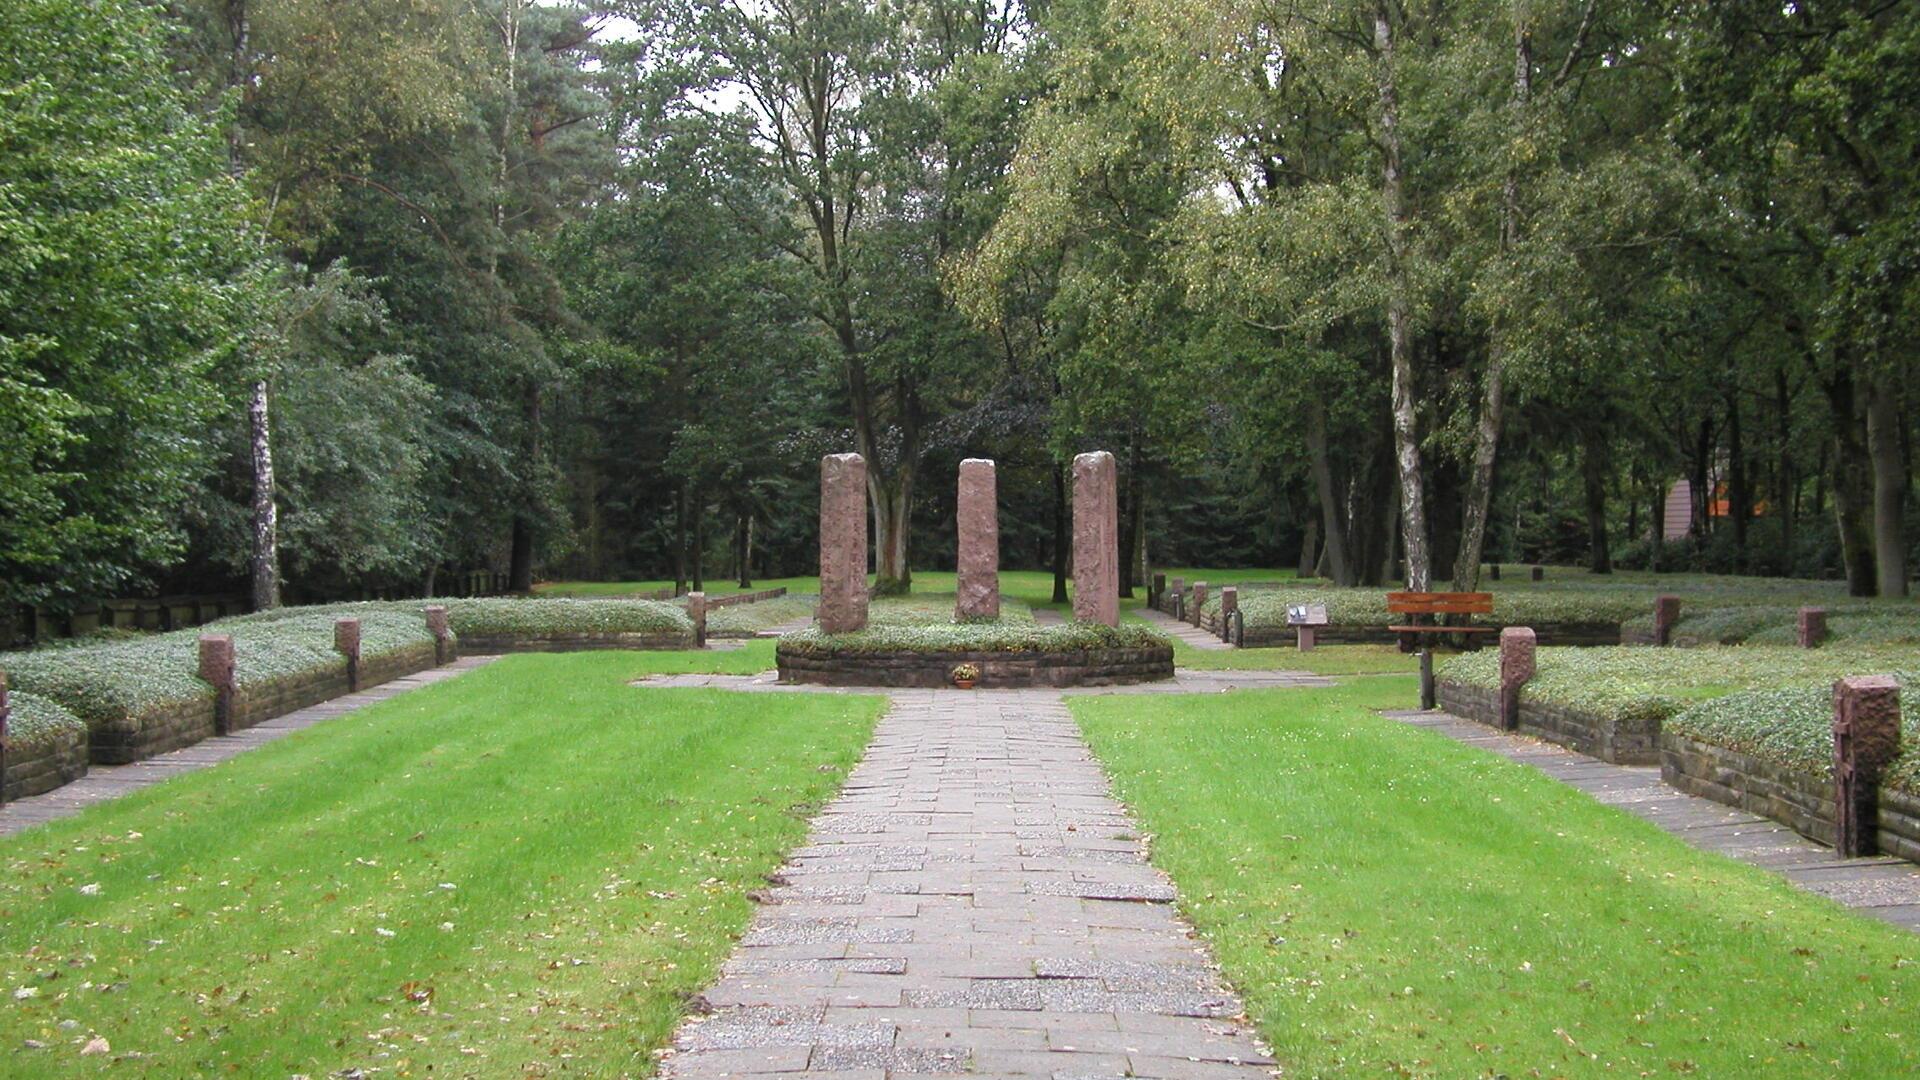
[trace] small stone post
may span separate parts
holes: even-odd
[[[1156,573],[1153,575],[1149,597],[1149,607],[1157,609],[1166,592],[1167,580],[1165,573]]]
[[[1540,565],[1535,565],[1530,568],[1531,580],[1535,582],[1540,582],[1544,580],[1544,567]]]
[[[867,463],[861,455],[850,453],[823,456],[821,463],[820,534],[820,598],[815,620],[824,633],[840,633],[861,630],[867,625],[869,596],[866,578],[868,533],[867,516]]]
[[[6,790],[5,779],[8,753],[10,714],[10,697],[7,679],[4,670],[0,670],[0,806],[6,802]]]
[[[1117,471],[1114,457],[1104,450],[1077,455],[1073,461],[1074,611],[1075,620],[1117,627],[1119,619],[1118,590],[1119,561],[1117,511]]]
[[[1191,607],[1187,614],[1187,621],[1197,627],[1202,624],[1203,608],[1208,595],[1209,588],[1208,583],[1196,581],[1193,587]]]
[[[1219,629],[1222,640],[1231,642],[1232,626],[1232,618],[1237,609],[1237,586],[1224,586],[1220,593],[1220,620]]]
[[[688,593],[688,614],[693,623],[694,643],[695,648],[705,648],[707,644],[707,625],[708,601],[704,591],[696,591]]]
[[[1535,675],[1537,638],[1534,629],[1527,627],[1508,627],[1501,630],[1499,646],[1500,680],[1499,695],[1499,726],[1506,731],[1518,730],[1519,722],[1520,693],[1523,687]]]
[[[442,605],[427,605],[424,609],[426,624],[434,639],[436,666],[445,664],[450,658],[452,642],[447,609]]]
[[[233,640],[229,634],[204,634],[199,636],[199,677],[215,688],[215,735],[227,735],[231,729],[234,691],[235,661]]]
[[[1826,609],[1808,606],[1799,608],[1797,618],[1797,640],[1800,647],[1806,649],[1813,649],[1819,647],[1827,636]]]
[[[1879,778],[1883,769],[1900,751],[1899,683],[1891,676],[1855,676],[1841,679],[1834,684],[1834,767],[1836,803],[1835,849],[1843,858],[1871,854],[1875,847],[1873,832]]]
[[[1489,565],[1489,575],[1491,580],[1497,581],[1501,579],[1501,564],[1496,562]]]
[[[995,464],[992,460],[969,458],[959,464],[957,507],[957,572],[956,619],[961,622],[997,619],[1000,613],[1000,593],[998,583],[997,481]]]
[[[1179,606],[1184,597],[1185,589],[1185,580],[1179,576],[1172,579],[1170,594],[1171,598],[1162,610],[1169,614],[1178,615],[1181,609]]]
[[[349,692],[358,691],[360,681],[361,641],[361,623],[358,618],[345,617],[335,620],[335,649],[342,654],[346,662],[349,688]]]
[[[1664,594],[1656,597],[1654,612],[1654,644],[1658,646],[1671,646],[1674,627],[1680,617],[1681,599],[1678,595]]]

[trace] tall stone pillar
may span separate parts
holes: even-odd
[[[1499,726],[1507,731],[1517,730],[1519,723],[1520,694],[1522,689],[1535,675],[1537,640],[1535,631],[1527,627],[1509,627],[1502,629],[1499,639]]]
[[[1117,507],[1117,473],[1115,460],[1109,452],[1099,451],[1077,455],[1073,462],[1074,614],[1076,621],[1118,626],[1118,598],[1119,565]]]
[[[1000,613],[1000,594],[998,586],[997,469],[993,460],[969,458],[959,464],[957,508],[958,545],[956,617],[962,621],[997,619]]]
[[[815,621],[824,633],[854,632],[865,627],[868,619],[867,558],[867,464],[860,454],[849,453],[823,456],[821,463],[820,529],[820,598]]]

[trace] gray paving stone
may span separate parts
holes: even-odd
[[[1185,1061],[1199,1076],[1218,1066],[1240,1080],[1268,1077],[1272,1071],[1240,1009],[1173,908],[1174,889],[1146,860],[1136,824],[1111,795],[1103,773],[1082,742],[1058,691],[896,691],[862,763],[768,890],[737,954],[704,998],[721,1012],[681,1032],[683,1050],[661,1064],[668,1080],[766,1075],[824,1077],[989,1077],[1126,1076],[1136,1053],[1144,1062]],[[804,1049],[806,1061],[716,1056]],[[1074,1034],[1103,1036],[1079,1047]]]

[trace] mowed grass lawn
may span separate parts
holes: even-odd
[[[1213,947],[1290,1076],[1533,1077],[1537,1076],[1894,1077],[1920,1070],[1920,938],[1801,892],[1769,873],[1705,853],[1532,770],[1376,715],[1377,707],[1406,707],[1416,694],[1414,679],[1383,676],[1324,690],[1255,691],[1193,699],[1142,696],[1071,698],[1073,713],[1153,841],[1153,857],[1178,883],[1185,909]]]
[[[748,895],[805,834],[805,817],[833,793],[867,742],[882,698],[632,688],[627,682],[652,670],[727,663],[741,654],[603,653],[514,656],[0,844],[0,1073],[11,1078],[120,1073],[145,1076],[498,1076],[646,1074],[690,996],[710,981],[751,911]]]

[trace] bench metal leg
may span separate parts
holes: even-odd
[[[1433,668],[1433,656],[1431,648],[1421,650],[1419,655],[1420,663],[1420,709],[1429,711],[1436,708],[1436,692]]]

